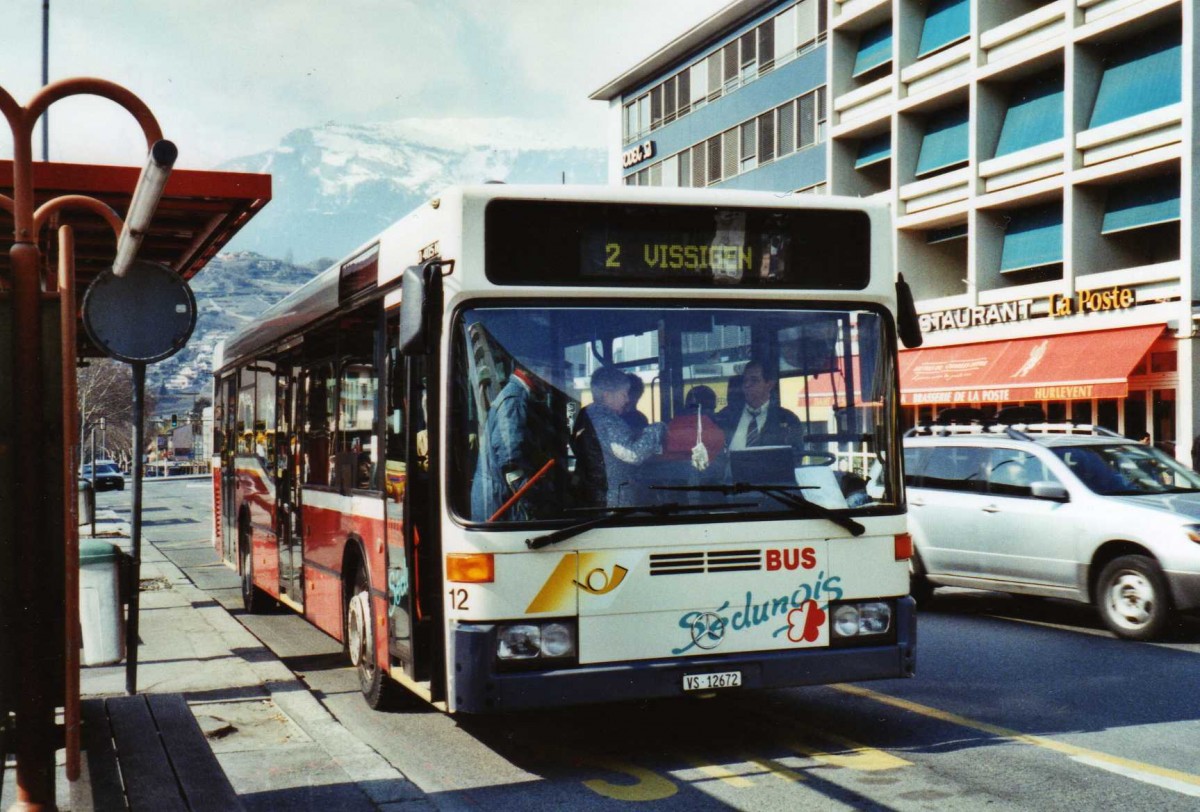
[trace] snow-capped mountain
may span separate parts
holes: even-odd
[[[274,150],[229,162],[222,169],[272,174],[273,199],[231,244],[230,250],[250,250],[269,257],[292,257],[301,262],[344,255],[449,185],[497,180],[516,183],[551,183],[594,184],[606,182],[604,150],[572,147],[540,134],[551,130],[508,119],[450,119],[442,120],[404,120],[372,125],[329,125],[293,131]]]
[[[275,149],[229,162],[221,169],[272,174],[272,200],[221,253],[191,283],[198,306],[197,326],[189,343],[178,355],[150,367],[148,385],[158,394],[160,414],[190,408],[194,392],[210,395],[212,353],[217,341],[256,318],[265,308],[447,186],[496,180],[517,183],[601,183],[605,182],[604,150],[572,147],[543,134],[552,131],[522,121],[453,119],[440,121],[405,120],[375,125],[327,125],[291,132]]]

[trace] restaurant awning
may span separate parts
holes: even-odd
[[[1163,332],[1163,325],[1147,326],[900,351],[901,405],[999,403],[1029,400],[1064,400],[1124,397],[1128,392],[1128,375]]]

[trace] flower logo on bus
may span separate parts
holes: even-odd
[[[822,570],[812,582],[802,582],[792,592],[764,599],[756,597],[753,592],[746,592],[743,607],[727,614],[730,604],[728,600],[715,610],[693,610],[682,615],[678,624],[692,638],[684,645],[670,650],[673,655],[683,654],[695,648],[707,649],[715,647],[728,633],[737,634],[750,631],[768,623],[784,622],[770,633],[772,637],[786,636],[789,641],[796,644],[817,642],[828,618],[827,608],[829,602],[841,599],[843,592],[839,576],[826,577]]]

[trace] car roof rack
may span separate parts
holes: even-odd
[[[1102,426],[1070,422],[1047,422],[1042,408],[1035,406],[1016,406],[1002,409],[989,418],[980,409],[972,407],[952,407],[941,410],[933,422],[925,422],[907,430],[904,437],[929,436],[950,436],[958,434],[1002,434],[1016,440],[1033,440],[1032,434],[1062,434],[1102,436],[1127,439],[1118,433]]]

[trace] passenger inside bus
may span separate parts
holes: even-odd
[[[760,446],[790,445],[798,454],[803,444],[802,428],[798,417],[774,401],[777,388],[777,376],[768,372],[766,367],[760,360],[751,360],[745,365],[741,377],[742,406],[731,404],[716,415],[716,421],[724,432],[729,449],[734,451]]]
[[[640,484],[636,476],[637,468],[650,457],[660,452],[665,428],[662,422],[650,424],[637,437],[621,416],[629,400],[630,383],[626,373],[614,366],[601,366],[592,374],[590,382],[594,401],[583,410],[581,418],[586,417],[594,431],[600,453],[606,482],[606,489],[602,502],[598,493],[588,493],[588,502],[613,507],[641,504]],[[580,463],[586,468],[594,468],[600,461],[592,459]]]
[[[472,519],[476,521],[519,521],[559,514],[562,496],[555,491],[560,478],[553,472],[551,463],[565,464],[563,449],[567,433],[549,407],[547,378],[551,373],[552,363],[549,358],[528,353],[523,355],[489,409],[480,441],[479,457],[472,485]]]

